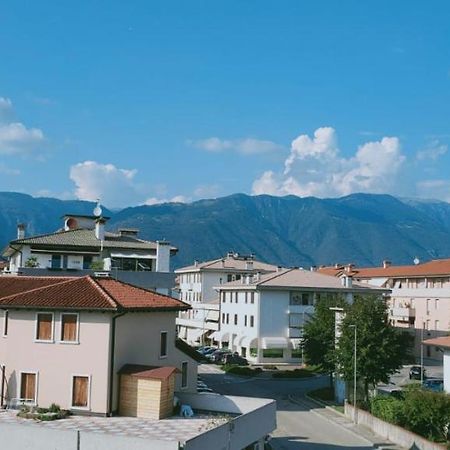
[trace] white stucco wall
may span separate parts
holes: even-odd
[[[444,353],[443,362],[444,366],[443,371],[444,369],[444,391],[450,394],[450,349],[447,349]]]
[[[6,376],[8,385],[7,394],[8,398],[20,398],[20,372],[37,372],[37,403],[44,408],[54,402],[65,408],[71,408],[72,375],[85,375],[91,377],[90,394],[90,411],[98,413],[106,413],[107,395],[107,389],[109,330],[110,314],[81,312],[79,318],[80,322],[79,331],[79,343],[75,344],[59,342],[61,331],[60,312],[54,312],[54,341],[51,343],[35,342],[36,324],[36,311],[9,310],[8,337],[3,337],[4,311],[0,311],[0,363],[6,365]]]

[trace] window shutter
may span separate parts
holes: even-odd
[[[40,340],[51,340],[52,338],[52,321],[53,317],[52,314],[38,314],[37,335],[37,339]]]
[[[31,373],[22,373],[21,378],[21,398],[23,399],[35,401],[36,385],[36,375]]]
[[[77,315],[73,314],[62,314],[62,341],[77,341]]]
[[[88,387],[89,381],[88,377],[80,376],[73,376],[73,391],[72,406],[77,407],[88,407]]]

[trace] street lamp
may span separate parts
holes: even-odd
[[[354,390],[353,395],[354,417],[354,422],[357,423],[357,404],[356,400],[357,390],[357,326],[355,325],[349,325],[350,328],[354,328]]]

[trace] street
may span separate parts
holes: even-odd
[[[360,430],[347,420],[324,408],[319,407],[314,403],[305,398],[304,394],[310,390],[326,386],[328,382],[328,377],[318,377],[306,379],[288,380],[265,378],[245,378],[224,374],[217,366],[209,365],[200,365],[199,370],[199,375],[213,390],[221,394],[273,398],[277,401],[277,423],[278,427],[272,435],[271,445],[276,450],[316,450],[320,449],[327,450],[350,449],[356,450],[373,448],[373,443],[376,436],[367,431],[364,438]],[[366,439],[367,435],[372,436],[372,442]],[[380,442],[387,447],[388,443]],[[388,448],[397,448],[392,445]]]

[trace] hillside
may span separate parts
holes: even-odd
[[[401,200],[387,195],[357,194],[335,199],[300,198],[294,196],[281,197],[236,195],[210,200],[202,200],[189,204],[172,203],[159,205],[131,207],[115,213],[105,210],[111,218],[107,228],[134,227],[141,229],[140,236],[147,239],[167,239],[181,250],[174,259],[174,265],[178,267],[191,263],[194,259],[203,260],[217,257],[231,250],[243,253],[253,253],[263,260],[288,266],[308,266],[312,265],[353,262],[359,265],[379,265],[383,259],[389,259],[396,263],[411,263],[414,257],[424,260],[441,257],[450,257],[450,204],[436,201]],[[50,232],[61,226],[61,216],[66,213],[90,214],[95,204],[88,202],[68,201],[46,198],[34,198],[27,195],[14,193],[0,193],[0,244],[4,245],[15,236],[17,222],[27,222],[27,235]]]

